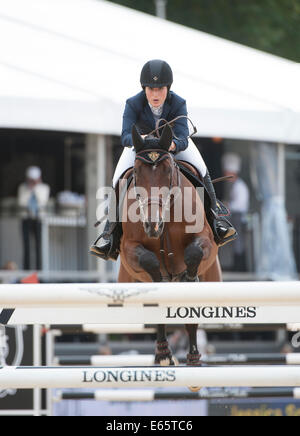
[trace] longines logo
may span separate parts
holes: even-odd
[[[91,370],[83,371],[83,383],[107,383],[122,382],[143,382],[147,381],[152,382],[171,382],[176,380],[176,376],[175,371],[170,369],[166,370],[158,369],[145,370],[141,369],[137,370],[135,369],[117,370],[108,370],[103,369],[99,370]]]
[[[167,312],[166,319],[174,319],[178,318],[183,319],[251,319],[256,318],[257,314],[257,307],[188,307],[182,306],[174,308],[172,307],[167,307]]]

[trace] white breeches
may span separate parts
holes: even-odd
[[[193,141],[189,138],[189,144],[186,150],[181,152],[176,155],[176,160],[182,160],[194,165],[203,177],[207,174],[207,168],[205,163],[199,151]],[[118,181],[122,175],[124,173],[130,168],[134,166],[135,158],[135,152],[134,148],[130,148],[126,147],[123,152],[120,158],[115,171],[113,178],[113,187],[115,188]]]

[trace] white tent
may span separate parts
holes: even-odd
[[[200,136],[216,136],[293,143],[300,143],[300,103],[299,66],[294,63],[142,13],[101,0],[0,0],[0,127],[60,130],[104,134],[120,134],[125,99],[139,92],[139,73],[144,63],[151,58],[163,58],[170,63],[174,71],[174,91],[187,99],[190,116],[196,125]]]

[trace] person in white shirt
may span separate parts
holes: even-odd
[[[245,228],[246,216],[249,210],[249,204],[250,198],[249,189],[245,182],[238,176],[241,170],[242,162],[240,156],[234,153],[226,153],[222,160],[224,175],[232,177],[231,182],[228,186],[228,191],[226,197],[229,208],[232,214],[231,219],[233,226],[238,230],[239,238],[233,242],[234,258],[234,270],[237,271],[242,272],[246,271],[246,259],[245,255],[246,251]]]
[[[22,218],[23,245],[24,251],[24,270],[30,270],[31,246],[31,235],[35,239],[36,269],[40,270],[42,265],[41,252],[41,217],[45,214],[45,210],[49,200],[50,192],[50,187],[46,184],[42,183],[42,173],[40,167],[32,166],[26,170],[26,179],[25,183],[21,184],[18,189],[18,204]]]

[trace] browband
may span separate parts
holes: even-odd
[[[136,155],[136,159],[140,160],[145,163],[152,165],[156,165],[160,163],[164,160],[170,157],[170,153],[168,151],[160,149],[149,149],[147,150],[143,150],[137,153]]]

